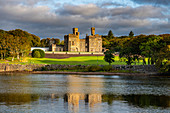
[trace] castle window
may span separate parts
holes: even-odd
[[[72,45],[74,45],[74,41],[72,41]]]

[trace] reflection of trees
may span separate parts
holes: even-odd
[[[110,105],[112,105],[113,101],[116,100],[123,100],[122,96],[118,95],[114,95],[108,94],[109,95],[105,94],[103,95],[102,96],[102,102],[106,102]]]
[[[0,103],[5,103],[7,105],[16,105],[17,104],[18,105],[32,102],[33,101],[37,101],[39,98],[40,97],[36,94],[17,94],[7,93],[3,93],[5,94],[0,94]]]
[[[29,77],[28,76],[27,78],[28,74],[19,74],[13,73],[15,74],[4,74],[4,76],[1,76],[0,83],[1,86],[3,86],[3,94],[1,91],[0,96],[0,103],[5,103],[7,105],[20,104],[18,105],[22,104],[29,103],[32,101],[37,101],[39,99],[39,95],[30,93],[32,92],[31,88],[31,84],[32,85]]]
[[[170,96],[165,96],[149,95],[125,95],[127,96],[123,96],[124,100],[128,101],[129,104],[135,105],[141,107],[147,107],[152,106],[157,107],[161,107],[165,108],[170,107]]]
[[[141,107],[148,107],[152,106],[157,107],[161,107],[165,108],[170,107],[170,98],[169,96],[165,96],[149,95],[102,95],[102,100],[103,102],[107,102],[109,105],[113,105],[112,104],[114,100],[126,101],[131,105],[133,105]]]

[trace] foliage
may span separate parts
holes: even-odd
[[[111,30],[108,32],[107,40],[113,39],[114,37],[114,36]]]
[[[55,38],[49,39],[51,38],[47,38],[45,39],[41,39],[40,43],[42,44],[39,46],[44,47],[48,47],[52,44],[61,45],[61,43],[64,43],[62,42],[60,43],[60,39]]]
[[[102,70],[108,72],[106,71],[111,71],[112,70],[112,66],[110,65],[106,65],[102,67]]]
[[[62,40],[60,44],[60,45],[64,45],[64,40]]]
[[[147,42],[143,43],[141,43],[140,48],[141,52],[142,50],[141,54],[146,57],[148,57],[148,64],[155,64],[160,56],[159,54],[161,49],[162,48],[166,46],[166,43],[162,41],[163,38],[158,36],[150,35],[149,37],[148,35],[148,39]]]
[[[134,34],[133,31],[130,31],[129,36],[131,38],[133,38]]]
[[[33,34],[31,34],[27,32],[20,29],[16,29],[16,30],[7,31],[8,34],[19,37],[26,37],[29,41],[31,47],[36,47],[40,46],[40,38],[37,36]]]
[[[5,58],[7,57],[5,56],[12,56],[12,62],[14,59],[14,57],[17,57],[18,60],[22,57],[26,56],[26,54],[27,56],[30,50],[30,42],[28,38],[27,37],[17,36],[12,35],[14,34],[9,34],[9,32],[3,31],[1,31],[0,34],[0,46],[1,60]]]
[[[40,58],[40,52],[39,51],[35,51],[32,56],[35,58]]]
[[[102,46],[107,48],[108,50],[110,47],[110,42],[105,38],[107,37],[104,38],[103,36],[102,41]]]
[[[109,66],[113,61],[114,63],[114,57],[113,53],[109,50],[103,53],[105,54],[104,60],[109,63]]]
[[[32,56],[33,58],[37,58],[39,57],[35,57],[34,54],[37,50],[40,54],[40,57],[38,58],[44,58],[45,56],[45,52],[43,50],[39,49],[34,49],[32,52]]]
[[[92,66],[87,66],[86,69],[87,72],[92,72],[101,71],[102,68],[100,66],[96,65],[90,65]]]

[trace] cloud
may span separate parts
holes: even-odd
[[[111,14],[112,16],[121,15],[125,18],[127,17],[130,18],[130,17],[135,18],[163,18],[166,16],[162,13],[167,10],[165,10],[165,9],[157,7],[146,5],[148,6],[142,6],[134,8],[127,6],[129,7],[114,8],[111,10]]]
[[[111,6],[109,7],[114,6],[126,6],[124,4],[113,2],[103,2],[103,4],[102,2],[100,6],[103,7],[108,7]]]
[[[131,0],[134,2],[141,4],[149,4],[159,6],[159,5],[170,6],[170,1],[168,0]]]
[[[73,15],[88,16],[92,16],[100,13],[100,9],[101,10],[97,5],[93,4],[88,4],[74,5],[64,4],[62,8],[56,11],[57,12],[59,12],[61,16],[62,15]]]
[[[148,5],[140,6],[135,8],[131,6],[122,7],[109,7],[112,5],[114,5],[114,1],[112,4],[103,4],[103,6],[95,4],[81,4],[77,5],[65,4],[59,6],[54,9],[48,5],[38,5],[37,3],[45,1],[47,0],[33,0],[28,3],[29,0],[5,0],[9,2],[6,4],[0,5],[0,19],[0,23],[1,29],[9,30],[14,29],[18,29],[16,28],[22,29],[39,36],[42,38],[51,37],[63,39],[64,35],[72,32],[72,27],[78,27],[82,38],[84,37],[86,33],[90,34],[90,27],[95,25],[96,29],[96,33],[103,35],[107,34],[107,32],[111,29],[115,35],[128,35],[129,31],[133,30],[136,34],[147,33],[161,33],[168,32],[169,27],[170,23],[169,23],[168,19],[170,19],[169,13],[167,9],[163,7],[159,7]],[[105,6],[110,6],[106,8]]]
[[[44,2],[49,0],[1,0],[0,3],[0,5],[5,5],[9,4],[12,5],[21,4],[30,5],[34,5],[40,2]]]

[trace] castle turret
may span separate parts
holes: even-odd
[[[95,27],[92,27],[91,30],[91,35],[94,36],[95,34]]]
[[[76,35],[78,31],[78,28],[73,28],[73,34],[75,34]]]

